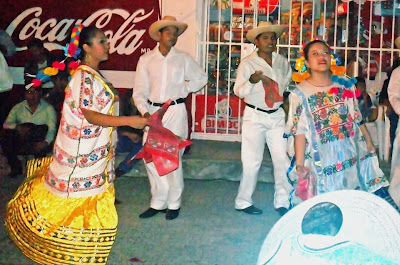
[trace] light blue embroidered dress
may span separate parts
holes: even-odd
[[[357,189],[373,192],[389,184],[382,171],[379,167],[378,161],[375,153],[368,153],[366,144],[359,127],[362,123],[362,119],[354,93],[354,86],[349,89],[338,83],[325,87],[317,87],[303,80],[291,94],[289,111],[285,134],[288,139],[288,154],[292,161],[291,167],[288,171],[288,177],[296,187],[297,177],[295,168],[294,145],[294,135],[304,134],[306,138],[305,159],[305,165],[317,178],[316,195],[336,190]],[[293,191],[293,203],[300,199],[295,196]]]

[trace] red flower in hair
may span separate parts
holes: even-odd
[[[61,71],[64,71],[65,69],[65,63],[56,61],[54,63],[53,61],[52,67]]]
[[[37,87],[41,85],[42,81],[39,79],[36,78],[32,80],[33,87]]]
[[[71,61],[68,66],[70,69],[77,69],[77,68],[79,65],[79,61]]]

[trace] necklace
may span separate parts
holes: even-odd
[[[330,86],[334,83],[332,81],[330,84],[324,85],[316,85],[311,82],[307,79],[305,81],[312,85],[312,86],[316,87],[320,87],[321,88]]]

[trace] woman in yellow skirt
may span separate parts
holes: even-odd
[[[31,162],[27,178],[8,204],[5,225],[9,235],[26,256],[41,264],[80,264],[91,263],[106,264],[117,230],[118,217],[114,204],[114,152],[117,137],[115,127],[128,126],[135,128],[143,128],[147,123],[147,119],[136,116],[118,116],[118,108],[113,106],[117,98],[112,87],[99,73],[99,63],[108,59],[109,43],[103,32],[95,27],[91,26],[81,30],[79,45],[82,63],[76,70],[67,87],[60,125],[55,143],[52,157]]]

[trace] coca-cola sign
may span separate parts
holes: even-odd
[[[159,19],[160,13],[158,0],[101,1],[85,1],[81,0],[57,1],[52,0],[8,1],[1,0],[1,5],[3,10],[0,24],[1,28],[6,30],[16,44],[18,53],[8,60],[11,66],[23,66],[29,56],[26,46],[30,39],[35,38],[42,40],[48,50],[61,53],[61,47],[69,41],[71,31],[75,24],[81,23],[85,26],[94,25],[104,31],[110,42],[110,59],[102,65],[102,69],[125,71],[135,71],[137,62],[141,55],[156,45],[148,34],[148,29],[151,24]]]

